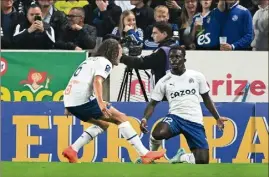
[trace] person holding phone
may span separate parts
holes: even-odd
[[[42,14],[41,10],[39,6],[35,4],[32,4],[29,8],[27,14],[27,19],[16,26],[14,35],[13,36],[14,41],[16,48],[21,49],[52,49],[54,45],[55,41],[55,36],[54,29],[48,24],[42,21]]]

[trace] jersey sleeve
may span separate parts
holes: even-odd
[[[203,94],[209,92],[210,90],[205,77],[202,73],[200,73],[198,74],[199,80],[199,90],[200,94]]]
[[[100,60],[96,66],[96,70],[95,75],[96,76],[98,75],[103,77],[105,79],[108,77],[112,70],[112,64],[107,60],[102,58],[98,59]]]
[[[151,99],[155,100],[156,101],[162,101],[163,98],[165,94],[165,84],[161,81],[163,80],[159,80],[156,85],[152,93],[151,94]]]

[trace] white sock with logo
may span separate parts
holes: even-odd
[[[155,140],[152,136],[151,134],[150,137],[150,142],[149,143],[150,151],[157,151],[161,145],[162,141],[163,140]]]
[[[145,147],[142,143],[139,137],[133,128],[131,124],[127,121],[125,122],[124,122],[119,125],[118,126],[119,129],[124,138],[134,147],[141,157],[145,155],[149,152],[149,150],[145,148]]]
[[[81,136],[71,145],[72,149],[76,151],[77,152],[78,152],[80,148],[87,144],[92,140],[98,135],[104,132],[104,130],[98,126],[94,125],[91,126],[85,130]]]
[[[181,155],[179,159],[181,163],[182,162],[186,162],[191,164],[195,164],[195,158],[193,153],[186,153],[182,155]]]

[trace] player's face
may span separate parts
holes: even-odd
[[[184,62],[185,64],[185,59],[184,54],[180,51],[182,50],[171,50],[169,57],[170,63],[172,70],[176,71],[180,71],[184,69],[185,67]]]

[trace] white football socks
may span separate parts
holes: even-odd
[[[104,130],[98,126],[94,125],[91,126],[85,130],[81,136],[71,145],[72,149],[76,151],[77,152],[78,152],[80,148],[87,144],[92,140],[98,135],[104,132]]]
[[[150,142],[149,143],[150,151],[157,151],[160,146],[162,142],[162,140],[155,140],[152,136],[151,134],[150,137]]]
[[[127,120],[126,122],[124,122],[119,125],[118,126],[119,129],[124,138],[134,147],[139,154],[141,156],[142,156],[146,155],[149,151],[149,150],[145,148],[141,141],[139,137],[131,125]]]
[[[179,162],[184,162],[192,164],[195,164],[195,158],[193,153],[188,153],[181,155],[179,159],[181,161]]]

